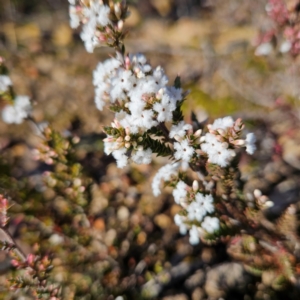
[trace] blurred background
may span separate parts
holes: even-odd
[[[62,258],[56,260],[55,280],[66,285],[66,299],[112,299],[120,293],[127,299],[151,299],[179,300],[194,299],[284,299],[300,299],[290,290],[291,295],[271,291],[267,283],[260,287],[257,278],[249,277],[239,264],[232,263],[223,245],[200,246],[192,247],[188,242],[188,237],[180,235],[172,217],[180,210],[174,203],[169,190],[157,198],[153,198],[150,182],[156,171],[166,160],[158,157],[152,166],[136,166],[119,170],[112,158],[103,155],[102,126],[111,122],[112,114],[98,111],[94,104],[94,89],[92,83],[92,73],[98,63],[113,54],[109,49],[99,48],[92,54],[87,53],[79,36],[79,31],[74,31],[69,27],[68,0],[0,0],[0,55],[5,58],[17,94],[30,96],[34,104],[33,115],[37,122],[48,121],[56,130],[81,137],[81,141],[76,150],[76,158],[84,167],[84,175],[92,179],[89,211],[93,234],[98,235],[120,267],[108,268],[100,263],[88,267],[78,262],[71,267],[62,266],[61,262],[68,256],[64,249],[64,242],[48,234],[40,234],[30,222],[39,215],[43,222],[51,224],[51,216],[44,211],[43,203],[56,198],[54,191],[41,189],[41,174],[50,168],[32,160],[32,151],[41,141],[32,124],[7,125],[0,121],[1,179],[2,188],[12,185],[4,180],[2,174],[8,174],[18,182],[14,187],[27,190],[12,210],[11,231],[25,251],[30,252],[36,240],[45,248],[52,247]],[[258,139],[258,150],[253,160],[247,156],[243,157],[241,167],[246,192],[259,188],[266,194],[274,194],[274,188],[285,182],[284,188],[275,189],[275,196],[281,198],[283,192],[292,193],[299,182],[300,159],[299,102],[299,59],[279,52],[276,42],[268,55],[255,56],[260,33],[272,29],[274,25],[265,13],[266,0],[245,1],[229,0],[129,0],[131,14],[126,23],[129,33],[125,47],[129,53],[141,52],[145,54],[153,66],[162,65],[171,83],[179,73],[184,87],[191,91],[183,108],[188,121],[193,110],[199,121],[230,115],[243,118],[250,131],[255,131]],[[3,299],[22,299],[18,296],[9,296],[3,289]],[[103,245],[93,244],[94,251],[103,251]],[[6,270],[5,257],[3,253],[2,267]],[[60,208],[55,208],[54,213],[60,215]]]

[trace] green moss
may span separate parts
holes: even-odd
[[[212,97],[196,87],[189,86],[190,91],[191,91],[188,97],[188,100],[184,102],[183,109],[185,115],[189,110],[193,110],[196,108],[202,108],[208,113],[210,117],[216,117],[227,114],[231,114],[241,109],[243,104],[226,95],[224,98],[212,98]]]

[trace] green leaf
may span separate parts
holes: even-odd
[[[176,89],[180,89],[181,87],[181,81],[180,76],[177,75],[174,81],[174,86]]]
[[[173,124],[176,125],[181,121],[185,120],[184,119],[183,114],[181,109],[182,103],[183,105],[184,100],[177,102],[177,106],[176,108],[173,112]]]
[[[143,144],[145,148],[151,148],[152,151],[158,155],[156,156],[169,156],[173,154],[173,152],[171,148],[165,143],[161,142],[162,141],[152,139],[149,135],[145,135],[143,140],[144,142]]]

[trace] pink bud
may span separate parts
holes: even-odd
[[[11,263],[12,265],[17,268],[18,266],[19,268],[20,264],[17,260],[13,259],[12,258]]]
[[[237,140],[234,141],[230,143],[232,143],[232,144],[237,146],[241,146],[245,145],[245,140],[241,139]]]
[[[33,254],[29,254],[27,257],[27,263],[30,265],[32,265],[34,261],[35,257]]]
[[[125,61],[125,66],[126,70],[130,69],[130,60],[128,56],[126,56]]]
[[[99,37],[99,41],[104,42],[108,41],[107,40],[107,36],[101,33],[100,32],[98,39]]]

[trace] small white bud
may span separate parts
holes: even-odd
[[[121,31],[122,31],[124,25],[124,21],[123,20],[119,20],[117,24],[118,30]]]
[[[115,3],[114,7],[114,11],[117,18],[120,19],[122,13],[121,8],[121,7],[120,3]]]
[[[220,128],[221,129],[217,129],[217,132],[222,136],[226,135],[225,134],[225,131],[224,130]]]
[[[238,146],[244,146],[245,144],[245,140],[241,139],[237,140],[236,140],[231,143],[235,145]]]
[[[264,205],[265,208],[269,208],[274,206],[274,203],[271,201],[267,201]]]
[[[131,147],[131,145],[128,141],[126,144],[125,142],[125,146],[127,149]]]
[[[223,150],[224,149],[228,149],[229,146],[227,142],[223,142],[222,145]]]
[[[197,192],[199,188],[199,184],[197,180],[194,180],[192,186],[194,192]]]
[[[194,136],[197,138],[201,136],[202,130],[200,129],[198,130],[194,133]]]
[[[81,179],[77,178],[75,178],[73,182],[73,184],[76,188],[77,187],[81,186],[82,182]]]
[[[256,199],[257,198],[258,198],[262,196],[262,192],[258,189],[255,189],[253,193]]]
[[[102,140],[105,142],[106,142],[110,143],[114,141],[114,138],[112,137],[108,137]]]
[[[114,121],[116,128],[120,128],[121,126],[118,120],[116,119],[114,119]]]
[[[175,135],[174,138],[176,141],[181,142],[182,141],[182,137],[178,136],[180,135]]]
[[[128,135],[125,136],[125,141],[129,142],[131,139],[132,138]]]
[[[205,136],[203,136],[199,139],[200,143],[205,142],[206,139]]]
[[[127,136],[130,135],[130,131],[129,127],[126,127],[125,130]]]

